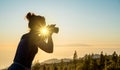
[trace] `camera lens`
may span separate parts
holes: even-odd
[[[59,32],[59,28],[57,27],[54,28],[54,33],[58,33]]]

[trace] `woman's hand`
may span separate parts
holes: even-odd
[[[37,46],[44,51],[48,53],[52,53],[53,51],[53,45],[54,47],[52,37],[53,32],[49,33],[49,35],[47,37],[47,41],[43,41],[45,40],[41,38],[44,38],[41,36],[40,35],[41,39],[35,43],[36,45]]]

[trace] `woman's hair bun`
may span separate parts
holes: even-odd
[[[30,22],[30,20],[34,15],[34,13],[29,12],[30,13],[27,13],[26,17]]]

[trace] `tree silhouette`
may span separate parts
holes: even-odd
[[[91,65],[92,64],[91,61],[92,61],[90,53],[88,56],[87,53],[84,57],[83,68],[83,70],[92,70],[93,65],[92,67]]]
[[[117,67],[118,56],[116,52],[114,50],[113,56],[112,54],[112,59],[114,63],[113,68],[114,69],[118,68]]]
[[[59,69],[55,66],[54,70],[58,70]]]
[[[103,54],[103,50],[100,55],[100,69],[103,70],[105,66],[105,56]]]
[[[61,70],[63,70],[64,62],[62,58],[61,60],[61,68],[60,66]]]
[[[78,57],[77,54],[76,50],[75,50],[73,58],[73,60],[77,60]]]
[[[36,62],[38,63],[36,63],[32,66],[32,70],[36,70],[40,69],[40,63]]]
[[[77,54],[76,50],[75,50],[73,58],[73,61],[75,66],[75,70],[76,70],[76,63],[78,56],[77,58]]]

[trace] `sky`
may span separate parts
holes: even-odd
[[[11,1],[5,0],[0,0],[0,68],[6,67],[10,65],[11,64],[15,54],[17,46],[20,40],[21,36],[29,31],[28,24],[27,26],[28,23],[25,17],[28,12],[31,12],[45,17],[47,24],[56,24],[56,25],[60,30],[58,34],[54,34],[53,37],[55,48],[54,47],[54,52],[51,54],[46,53],[43,51],[39,49],[39,51],[34,60],[34,61],[38,60],[43,61],[52,58],[72,58],[74,51],[77,50],[79,56],[83,56],[88,53],[99,53],[103,51],[108,54],[112,54],[114,52],[112,51],[117,51],[118,54],[120,54],[120,1],[118,0],[33,0],[19,0],[21,1],[13,0],[9,0]]]

